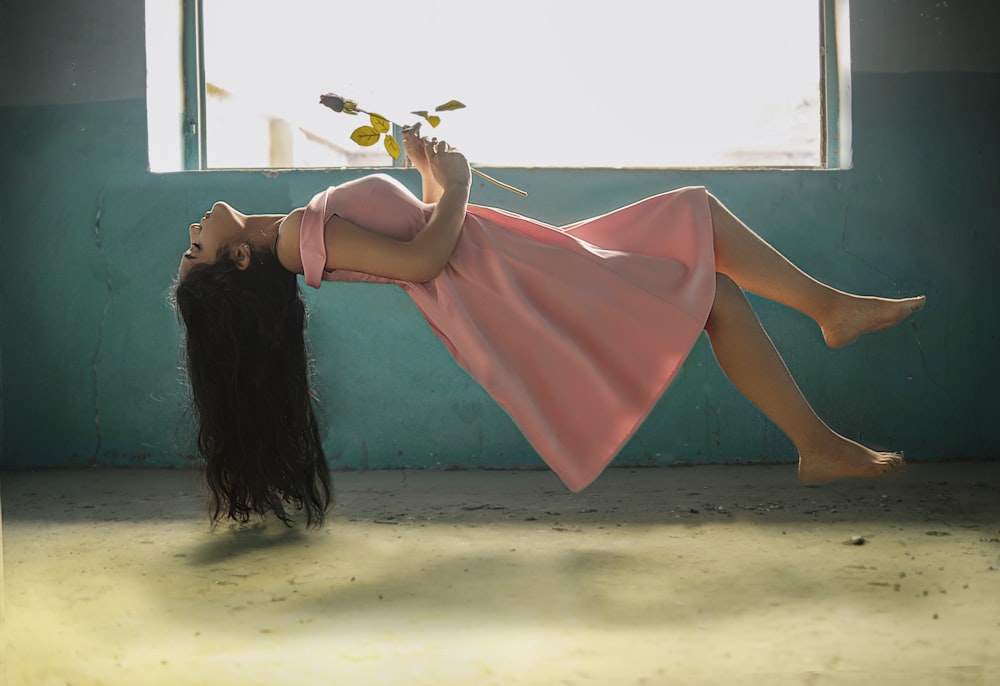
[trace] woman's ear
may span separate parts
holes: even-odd
[[[249,267],[252,254],[251,248],[248,243],[245,242],[240,244],[234,249],[232,257],[236,265],[239,270],[245,270]]]

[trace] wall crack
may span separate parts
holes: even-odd
[[[886,272],[880,269],[864,258],[847,248],[847,234],[850,209],[856,186],[852,185],[848,191],[841,237],[841,250],[864,264],[875,272],[883,276],[892,286],[899,297],[904,297],[902,290],[896,281]],[[931,372],[919,334],[917,323],[911,316],[910,323],[923,370],[928,380],[936,387],[944,393],[946,397],[954,403],[955,401],[946,384],[939,382],[935,375]]]
[[[847,248],[847,238],[849,215],[856,186],[852,185],[848,191],[841,237],[841,250],[845,253],[860,261],[873,271],[883,276],[891,285],[899,297],[902,297],[902,292],[897,282],[886,272],[876,266],[861,256]]]
[[[98,365],[103,346],[105,326],[111,303],[113,288],[109,258],[103,244],[101,232],[101,222],[103,207],[103,189],[98,197],[97,208],[94,223],[94,239],[105,270],[105,299],[98,325],[97,340],[92,360],[92,378],[94,398],[94,419],[96,435],[96,443],[92,460],[92,466],[97,466],[102,444],[101,410],[100,403],[100,380]]]

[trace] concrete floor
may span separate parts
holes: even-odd
[[[791,466],[612,469],[581,495],[568,494],[548,472],[387,472],[335,474],[339,503],[322,531],[287,530],[274,523],[209,530],[196,472],[127,470],[4,473],[2,490],[8,684],[12,686],[340,684],[445,685],[680,684],[880,684],[1000,684],[1000,463],[918,464],[881,481],[802,488]]]

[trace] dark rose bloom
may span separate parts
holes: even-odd
[[[345,99],[333,93],[328,93],[320,96],[320,103],[336,112],[343,112],[345,105]]]

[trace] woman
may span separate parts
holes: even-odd
[[[902,465],[901,455],[876,452],[832,431],[810,408],[741,292],[743,288],[794,308],[815,319],[830,347],[846,346],[862,334],[893,326],[924,306],[924,298],[888,299],[850,295],[811,279],[755,234],[701,187],[657,195],[600,217],[557,228],[499,210],[469,205],[470,175],[467,159],[442,141],[420,138],[418,128],[405,134],[406,152],[421,175],[423,203],[391,178],[377,174],[329,189],[289,215],[244,215],[221,202],[190,228],[191,244],[181,262],[175,300],[186,330],[188,370],[200,425],[198,439],[213,497],[215,522],[224,514],[240,521],[271,511],[289,524],[284,503],[306,511],[307,523],[319,525],[330,502],[329,478],[311,405],[303,331],[305,314],[295,276],[301,273],[313,288],[325,280],[393,282],[405,289],[458,362],[507,411],[546,462],[574,492],[590,483],[629,439],[674,376],[702,330],[706,330],[718,361],[736,387],[787,434],[799,451],[798,476],[808,484],[848,477],[877,477]]]

